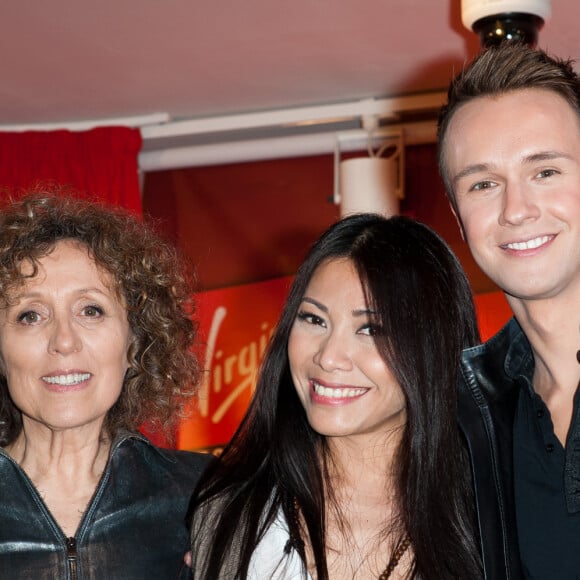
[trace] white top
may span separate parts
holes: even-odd
[[[289,554],[285,554],[285,548],[290,538],[289,529],[281,509],[280,509],[275,519],[254,551],[249,565],[248,580],[312,580],[311,576],[305,568],[301,559],[295,549],[290,550]]]

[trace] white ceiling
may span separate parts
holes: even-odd
[[[1,4],[0,41],[2,81],[0,87],[0,128],[15,124],[62,123],[164,113],[173,121],[244,112],[351,101],[369,97],[384,97],[444,89],[452,72],[479,49],[478,38],[461,25],[459,0],[212,0],[6,0]],[[540,46],[564,57],[580,57],[578,34],[580,3],[576,0],[552,0],[552,17],[540,33]]]

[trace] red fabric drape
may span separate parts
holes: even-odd
[[[141,199],[140,195],[137,158],[142,142],[140,130],[123,127],[102,127],[84,131],[74,132],[66,130],[48,131],[30,131],[19,133],[0,132],[0,192],[4,195],[18,196],[23,190],[48,186],[52,189],[62,187],[75,195],[103,201],[141,213]]]

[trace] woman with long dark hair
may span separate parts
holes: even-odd
[[[310,251],[297,274],[263,364],[254,397],[246,417],[221,456],[205,473],[192,499],[192,566],[194,577],[204,579],[333,579],[373,578],[470,579],[482,577],[468,464],[456,421],[456,387],[461,349],[479,341],[470,286],[457,260],[443,240],[426,226],[405,217],[384,218],[370,213],[343,218],[326,231]]]

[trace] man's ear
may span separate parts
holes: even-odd
[[[450,203],[450,208],[456,221],[460,231],[461,236],[464,242],[467,242],[464,230],[463,224],[457,210],[456,209],[453,204]]]

